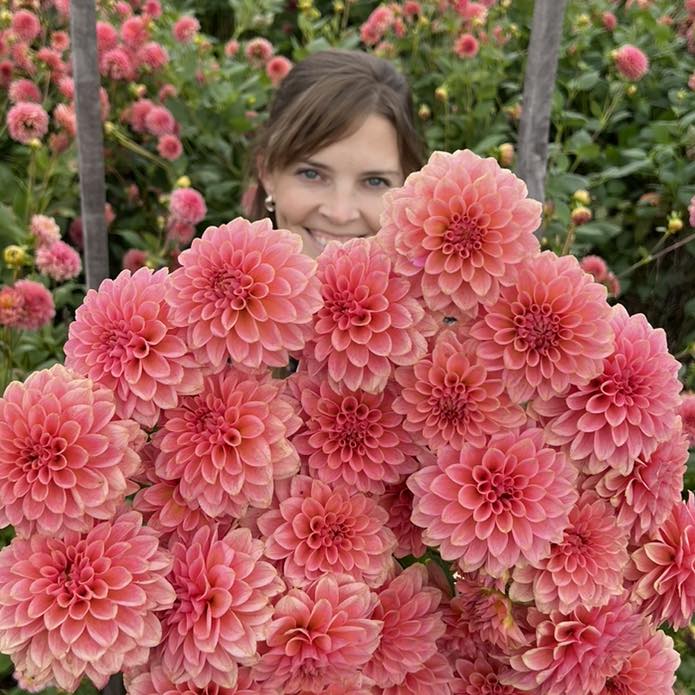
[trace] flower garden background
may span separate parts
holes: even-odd
[[[528,202],[513,176],[531,0],[405,0],[401,3],[251,0],[168,2],[138,0],[98,3],[98,36],[107,177],[107,224],[113,281],[84,299],[67,0],[14,1],[0,13],[0,242],[0,515],[0,650],[13,656],[0,656],[0,691],[92,691],[123,668],[129,693],[423,692],[449,685],[455,693],[667,693],[680,654],[676,692],[695,692],[695,561],[695,473],[695,337],[695,2],[647,0],[569,2],[552,111],[549,174],[544,207]],[[331,250],[314,267],[285,235],[240,221],[252,194],[245,155],[273,91],[297,59],[328,46],[363,48],[394,61],[410,79],[428,150],[471,152],[433,157],[411,187],[391,196],[379,240]],[[429,201],[447,202],[438,180],[484,199],[474,174],[494,180],[485,212],[510,231],[495,281],[448,266],[408,254]],[[203,267],[236,260],[212,252],[230,239],[250,255],[264,255],[289,298],[263,304],[264,321],[239,323],[224,340],[192,290]],[[391,322],[364,357],[363,342],[342,336],[325,307],[350,266],[362,267]],[[538,367],[507,335],[521,299],[561,309],[573,347]],[[94,345],[97,331],[125,312],[148,335],[163,331],[142,378],[113,374],[134,359]],[[514,498],[532,522],[483,531],[481,470],[495,487],[503,469],[525,478]],[[16,463],[40,419],[50,439],[73,451],[67,467],[47,481]],[[308,538],[321,508],[371,539],[346,555],[316,555]],[[451,428],[428,409],[444,375],[457,382],[475,403],[476,416]],[[349,410],[349,422],[370,419],[371,457],[340,458],[327,434]],[[306,666],[288,646],[287,622],[300,627],[308,615],[325,622],[322,665]],[[191,417],[220,415],[221,403],[238,415],[223,445],[189,437]],[[282,387],[266,372],[285,363],[289,354],[303,355],[308,365]],[[59,597],[84,584],[99,631],[80,627],[87,610]],[[198,598],[216,580],[208,634],[194,619]],[[580,660],[559,624],[598,635]],[[611,398],[628,373],[641,389],[630,403]],[[67,556],[73,573],[50,604],[59,565]],[[220,456],[245,474],[245,485],[219,467]],[[341,629],[359,637],[360,650],[341,642]],[[297,317],[296,326],[277,327],[283,311]],[[539,218],[543,228],[540,253],[532,233]],[[437,329],[441,316],[458,317],[457,325]],[[67,488],[80,490],[81,503],[64,499]],[[198,636],[195,648],[183,642],[186,630]],[[192,450],[209,468],[191,466]],[[101,597],[91,577],[104,577]],[[580,536],[588,549],[571,550]]]

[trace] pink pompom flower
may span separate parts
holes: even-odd
[[[128,270],[132,273],[139,269],[147,266],[148,254],[146,251],[139,249],[129,249],[124,255],[122,261],[122,268]]]
[[[96,25],[97,45],[100,55],[114,48],[118,45],[119,37],[118,32],[114,26],[108,22],[98,20]]]
[[[176,121],[171,113],[166,107],[162,106],[153,105],[148,110],[144,120],[145,129],[152,135],[159,136],[170,134],[175,134],[177,127]],[[192,190],[190,189],[176,189],[179,190]]]
[[[623,77],[629,81],[638,81],[644,77],[649,70],[649,60],[645,53],[640,49],[630,44],[625,44],[615,51],[613,55],[614,62],[617,70]]]
[[[125,669],[143,665],[147,660],[150,649],[158,644],[162,633],[156,612],[170,608],[174,600],[174,590],[165,578],[171,564],[171,557],[159,548],[156,532],[142,527],[142,520],[138,512],[128,512],[97,525],[84,535],[70,531],[62,538],[36,534],[28,539],[15,538],[0,554],[0,650],[12,658],[19,675],[38,691],[51,684],[72,693],[86,674],[98,688],[103,688],[111,675]]]
[[[479,43],[475,36],[469,33],[465,33],[458,37],[454,44],[453,50],[456,55],[461,58],[473,58],[478,54],[479,48]]]
[[[459,451],[446,447],[439,449],[436,463],[425,467],[410,477],[408,484],[415,497],[412,521],[424,529],[423,540],[427,545],[438,546],[442,559],[457,560],[465,573],[482,568],[492,576],[499,576],[522,560],[537,562],[548,555],[551,543],[560,541],[571,509],[578,496],[574,488],[576,472],[565,456],[546,446],[541,429],[530,429],[520,433],[512,432],[493,435],[484,449],[466,445]]]
[[[601,19],[603,27],[608,31],[612,32],[616,29],[617,25],[617,19],[614,13],[609,11],[604,11],[601,15]]]
[[[37,16],[28,10],[24,9],[20,9],[13,13],[10,26],[15,35],[23,41],[30,43],[41,33],[41,25]]]
[[[483,159],[468,150],[453,153],[435,152],[421,170],[410,175],[402,188],[390,191],[384,196],[385,208],[382,218],[382,228],[377,236],[394,260],[396,272],[416,277],[427,305],[433,310],[455,316],[475,310],[479,303],[492,304],[497,300],[501,286],[512,284],[518,268],[538,252],[538,243],[533,233],[540,223],[542,208],[540,203],[528,198],[525,184],[508,170],[502,169],[493,158]]]
[[[276,56],[269,59],[265,65],[266,74],[270,79],[273,86],[278,86],[291,70],[294,64],[284,56]]]
[[[19,102],[10,108],[6,116],[8,131],[11,138],[23,144],[27,144],[34,139],[42,139],[48,131],[49,121],[48,114],[40,104],[31,102]]]
[[[43,99],[42,93],[37,85],[33,81],[26,79],[21,79],[13,81],[9,86],[8,93],[9,101],[14,104],[21,102],[41,103]]]
[[[133,130],[138,133],[145,133],[147,129],[145,124],[147,116],[155,105],[150,99],[139,99],[133,102],[123,115]]]
[[[230,58],[234,58],[238,53],[240,49],[240,43],[235,39],[231,39],[225,43],[224,50],[225,55]]]
[[[171,215],[177,220],[188,224],[195,225],[202,221],[207,213],[205,201],[202,195],[195,189],[189,187],[185,188],[178,188],[173,191],[171,195],[169,207]]]
[[[35,239],[38,246],[51,245],[60,240],[60,229],[53,217],[36,214],[31,217],[29,231],[30,235]]]
[[[681,404],[678,411],[682,421],[683,430],[688,438],[690,447],[695,447],[695,394],[688,392],[683,395]]]
[[[274,46],[266,39],[259,36],[248,41],[244,50],[246,58],[250,64],[256,67],[263,67],[270,59],[274,53]]]
[[[393,534],[386,525],[388,518],[386,511],[373,499],[359,493],[351,494],[348,488],[341,486],[334,490],[321,481],[298,475],[292,479],[289,496],[280,503],[279,508],[264,513],[258,520],[258,527],[266,539],[265,553],[268,558],[283,562],[283,576],[295,586],[305,586],[327,572],[344,573],[373,587],[380,587],[386,578],[392,563],[391,554],[396,544]]]
[[[593,276],[594,280],[598,282],[604,282],[608,275],[608,267],[605,260],[599,256],[595,255],[589,255],[582,258],[579,264],[583,271]]]
[[[116,47],[105,52],[101,55],[99,63],[100,73],[103,77],[108,77],[114,80],[131,81],[135,79],[136,73],[135,67],[129,53],[124,49],[120,47]]]
[[[137,49],[147,42],[149,38],[149,31],[147,23],[143,17],[139,16],[132,16],[125,20],[121,26],[121,37],[124,43],[131,49]]]
[[[179,330],[172,325],[170,308],[164,300],[167,283],[167,269],[154,272],[144,268],[132,273],[124,269],[115,280],[105,279],[96,291],[90,289],[69,328],[69,337],[64,348],[67,366],[113,391],[116,395],[117,412],[120,417],[132,418],[147,427],[155,427],[161,411],[176,407],[179,395],[188,395],[199,392],[202,387],[202,376],[199,365],[191,359]]]
[[[170,58],[167,49],[157,42],[147,42],[138,52],[138,60],[151,71],[155,71],[160,69],[168,63]]]
[[[203,351],[211,365],[221,365],[230,357],[238,364],[256,368],[263,364],[282,368],[289,360],[288,350],[302,350],[310,333],[313,313],[321,306],[319,282],[315,275],[316,263],[301,252],[302,238],[289,232],[273,229],[268,219],[252,223],[238,217],[230,223],[217,227],[209,227],[200,238],[194,239],[190,248],[181,253],[178,260],[181,265],[172,275],[167,298],[176,321],[187,328],[189,345],[195,350]]]
[[[195,17],[189,16],[184,16],[175,22],[172,28],[172,36],[178,43],[187,44],[192,42],[200,27],[199,21]]]
[[[143,13],[147,15],[153,19],[157,19],[161,16],[162,12],[161,3],[157,0],[145,0],[142,7]]]
[[[41,283],[31,280],[24,279],[16,281],[13,288],[22,295],[22,315],[17,324],[17,328],[34,331],[51,322],[55,315],[55,306],[52,293]]]
[[[56,281],[60,282],[75,278],[79,275],[82,269],[82,265],[80,255],[70,246],[62,241],[57,241],[52,244],[40,246],[36,251],[35,264],[40,273]]]
[[[183,148],[181,142],[177,136],[172,134],[164,134],[159,139],[157,145],[157,150],[161,157],[170,161],[175,161],[183,154]]]

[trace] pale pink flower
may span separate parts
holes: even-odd
[[[351,390],[364,390],[375,394],[383,390],[395,367],[414,364],[426,354],[427,342],[421,326],[425,316],[423,307],[413,292],[409,281],[392,273],[391,261],[374,240],[355,238],[343,244],[336,242],[329,244],[318,259],[318,277],[321,283],[323,306],[316,315],[314,323],[314,336],[306,351],[308,356],[327,368],[329,379],[335,384],[343,384]]]
[[[269,59],[265,65],[266,74],[270,79],[273,86],[278,86],[287,75],[293,67],[293,63],[284,56],[276,56]]]
[[[128,249],[124,255],[122,261],[122,268],[128,270],[133,273],[140,268],[146,267],[148,259],[148,253],[142,249]]]
[[[148,671],[124,675],[127,695],[264,695],[257,687],[251,676],[251,669],[247,667],[238,667],[238,675],[236,685],[230,688],[220,686],[215,683],[211,683],[202,688],[197,687],[192,681],[186,681],[179,683],[174,683],[167,675],[161,664],[149,664]]]
[[[70,137],[75,138],[77,131],[77,121],[74,104],[70,104],[58,103],[54,109],[53,114],[53,118],[57,127],[59,128],[63,128]]]
[[[574,488],[576,473],[566,456],[548,447],[544,442],[542,429],[529,429],[520,433],[512,432],[493,435],[483,449],[464,444],[460,452],[447,446],[439,449],[436,463],[425,467],[410,477],[408,484],[415,497],[412,521],[424,529],[423,540],[427,545],[438,546],[443,560],[458,560],[463,572],[470,572],[482,568],[494,576],[499,576],[522,560],[537,562],[548,555],[551,543],[560,541],[568,519],[568,514],[578,496]]]
[[[200,24],[196,18],[191,16],[184,16],[175,22],[172,28],[172,37],[178,42],[184,44],[191,43],[200,28]]]
[[[146,118],[150,111],[155,108],[155,104],[150,99],[139,99],[130,105],[130,107],[123,114],[133,130],[138,133],[145,133],[147,129],[146,126]]]
[[[108,77],[114,80],[131,81],[135,79],[136,71],[130,56],[122,47],[117,47],[107,51],[102,54],[99,62],[100,74],[105,77]]]
[[[55,50],[60,52],[64,52],[68,50],[70,46],[70,38],[69,34],[65,31],[58,30],[51,33],[50,39],[51,47]]]
[[[603,282],[606,278],[608,274],[608,267],[605,260],[599,256],[595,255],[589,255],[582,258],[579,264],[583,271],[592,275],[595,281],[599,282]]]
[[[40,89],[33,81],[26,79],[21,79],[13,81],[9,86],[8,93],[9,101],[14,104],[21,102],[26,102],[41,103],[43,99]]]
[[[149,31],[148,26],[144,18],[140,16],[132,16],[125,20],[121,26],[121,37],[124,43],[131,49],[137,49],[147,42],[149,38]]]
[[[524,402],[537,395],[544,399],[563,394],[572,384],[584,385],[602,372],[604,359],[611,354],[613,346],[613,331],[610,325],[611,310],[606,301],[606,289],[581,270],[576,259],[570,255],[559,257],[548,250],[520,268],[515,284],[502,289],[497,303],[487,308],[481,319],[472,328],[471,335],[481,343],[475,349],[490,369],[500,370],[509,395],[516,402]]]
[[[117,29],[111,24],[102,20],[98,20],[96,25],[97,45],[100,55],[114,48],[118,45],[119,37]]]
[[[79,275],[82,269],[82,265],[80,255],[70,246],[62,241],[57,241],[49,245],[42,245],[36,250],[35,261],[36,266],[40,273],[56,281],[60,282],[75,278]]]
[[[620,282],[614,273],[609,271],[608,275],[605,279],[604,283],[607,289],[608,295],[609,297],[616,298],[620,296],[621,292],[621,286]]]
[[[489,372],[476,355],[478,348],[466,347],[452,330],[444,330],[437,338],[431,353],[412,367],[397,368],[395,376],[402,390],[393,403],[393,410],[405,416],[404,429],[414,434],[433,451],[446,444],[459,449],[466,443],[478,447],[484,447],[488,435],[523,425],[526,418],[521,407],[512,403],[498,375]]]
[[[285,588],[273,565],[263,560],[263,545],[261,541],[252,539],[249,529],[234,529],[219,539],[216,527],[201,527],[189,543],[177,542],[173,548],[174,564],[169,578],[176,592],[174,607],[163,618],[163,639],[158,651],[165,673],[176,683],[190,681],[201,689],[212,682],[222,687],[233,688],[236,684],[239,664],[253,658],[257,652],[257,642],[265,638],[273,611],[271,599]]]
[[[189,224],[195,225],[202,221],[207,213],[205,201],[202,195],[195,189],[188,187],[186,188],[177,188],[172,192],[169,205],[171,215],[179,221]]]
[[[428,586],[428,572],[423,564],[415,564],[410,566],[378,592],[378,602],[371,617],[383,622],[382,634],[378,647],[364,668],[364,674],[382,688],[403,683],[407,674],[418,671],[428,659],[438,651],[437,641],[446,631],[439,606],[443,595],[438,589]]]
[[[464,33],[456,39],[453,48],[455,54],[461,58],[473,58],[478,54],[479,48],[479,43],[475,36],[469,33]]]
[[[178,95],[178,91],[175,86],[169,83],[165,83],[160,89],[158,93],[158,97],[160,101],[164,101],[170,98],[174,98]]]
[[[53,217],[36,214],[31,217],[29,232],[31,236],[35,238],[37,246],[50,245],[60,240],[60,229]]]
[[[391,554],[396,544],[393,534],[386,525],[388,518],[386,511],[373,499],[342,486],[334,490],[323,482],[299,475],[292,479],[289,497],[281,502],[278,509],[273,509],[263,514],[258,520],[258,527],[266,539],[265,553],[268,558],[284,562],[283,575],[294,586],[304,586],[327,572],[344,573],[373,587],[379,587],[386,578],[392,563]]]
[[[683,394],[681,404],[679,408],[679,413],[682,423],[683,431],[688,437],[690,447],[695,447],[695,393],[688,392]]]
[[[145,128],[151,135],[160,136],[170,134],[175,134],[177,125],[176,121],[171,113],[166,107],[162,106],[152,105],[149,109],[144,119]],[[179,190],[187,190],[185,189],[176,189]]]
[[[454,679],[452,683],[452,694],[457,695],[523,695],[522,691],[511,686],[500,683],[499,678],[501,664],[494,659],[481,655],[473,659],[456,659]]]
[[[177,407],[165,410],[153,441],[160,451],[155,464],[157,473],[162,479],[178,482],[181,496],[191,505],[200,506],[205,513],[213,517],[226,514],[242,515],[249,504],[261,508],[269,507],[272,500],[274,480],[291,477],[299,469],[299,457],[287,438],[302,424],[288,399],[279,393],[279,382],[272,379],[269,373],[255,375],[230,367],[219,373],[205,377],[202,390],[198,395],[181,398]]]
[[[621,75],[626,79],[630,81],[638,81],[646,75],[649,70],[649,60],[645,53],[640,49],[630,44],[625,44],[615,51],[614,56],[614,60],[616,68]]]
[[[381,622],[370,617],[378,599],[365,584],[344,575],[326,574],[304,589],[293,588],[277,602],[266,640],[267,648],[252,671],[254,678],[263,683],[273,692],[292,693],[306,689],[313,693],[323,692],[328,685],[344,678],[351,678],[368,661],[378,645],[381,629]]]
[[[180,220],[174,217],[168,219],[166,229],[167,239],[173,241],[177,244],[184,246],[188,245],[194,237],[196,233],[196,229],[194,225]]]
[[[24,297],[15,287],[2,285],[0,288],[0,326],[5,326],[11,328],[17,328],[23,316]]]
[[[410,175],[402,188],[390,191],[384,196],[385,208],[382,218],[382,228],[377,236],[396,263],[395,271],[416,277],[429,308],[453,316],[474,310],[479,303],[492,304],[497,300],[501,286],[513,284],[516,269],[538,252],[538,243],[533,233],[540,223],[542,208],[541,203],[527,198],[526,185],[508,170],[502,169],[493,158],[482,159],[467,149],[453,153],[435,152],[423,169]]]
[[[140,461],[136,452],[142,444],[143,436],[135,421],[114,419],[116,403],[110,391],[74,374],[59,364],[49,369],[32,373],[24,383],[11,382],[0,401],[0,526],[13,525],[19,535],[26,537],[36,532],[59,536],[70,530],[85,532],[94,519],[101,520],[110,518],[129,492],[127,478],[137,471]]]
[[[299,236],[283,230],[273,230],[271,222],[267,219],[252,223],[238,218],[227,224],[208,228],[201,237],[193,240],[191,248],[182,252],[178,260],[182,267],[172,274],[167,300],[177,321],[188,328],[188,339],[192,349],[204,351],[211,365],[222,365],[230,356],[236,363],[255,368],[263,364],[283,368],[289,361],[288,350],[302,350],[311,330],[312,315],[321,305],[319,282],[315,275],[316,263],[302,252],[302,242]]]
[[[225,55],[230,58],[234,58],[237,54],[240,48],[239,42],[235,39],[231,39],[225,43],[224,50]]]
[[[124,269],[115,280],[105,279],[97,291],[90,289],[69,328],[69,337],[64,348],[67,366],[113,391],[116,397],[118,416],[134,419],[146,427],[155,427],[161,411],[176,407],[179,395],[188,395],[199,392],[202,387],[202,376],[199,365],[191,359],[179,330],[172,325],[170,308],[164,300],[167,283],[167,269],[153,272],[143,267],[133,273]]]
[[[181,142],[177,136],[172,134],[163,134],[158,141],[157,148],[160,156],[170,161],[175,161],[183,154],[183,148]]]
[[[609,11],[604,11],[601,15],[601,19],[603,27],[608,31],[614,31],[617,26],[617,19],[614,13]]]
[[[154,71],[158,70],[165,66],[169,61],[169,55],[165,47],[156,42],[147,42],[138,52],[138,58],[149,70]]]
[[[42,283],[26,279],[16,281],[14,287],[22,296],[22,315],[16,326],[21,329],[34,331],[51,322],[55,315],[55,307],[52,293]]]
[[[656,625],[666,621],[676,630],[687,626],[695,609],[695,574],[692,569],[695,562],[695,496],[689,492],[688,502],[680,502],[673,506],[669,516],[649,541],[635,551],[626,572],[626,578],[635,582],[632,591],[633,598],[641,602],[640,612],[652,617]]]
[[[587,384],[572,387],[567,396],[546,402],[538,400],[533,404],[540,414],[550,418],[546,426],[546,440],[553,445],[564,446],[572,459],[591,473],[598,473],[610,466],[628,474],[637,458],[650,456],[659,444],[669,436],[675,426],[681,385],[677,375],[681,364],[668,353],[666,335],[662,329],[653,329],[642,314],[630,316],[621,304],[612,308],[611,322],[615,337],[613,353],[604,360],[603,372]]]
[[[26,539],[15,538],[0,554],[0,650],[12,658],[18,673],[37,690],[53,684],[68,692],[74,692],[85,674],[100,689],[112,674],[144,664],[151,648],[157,645],[162,635],[156,612],[170,608],[174,600],[174,590],[165,578],[171,564],[170,556],[159,548],[156,532],[142,527],[142,519],[137,512],[124,512],[111,521],[101,522],[84,535],[70,531],[62,539],[38,534]]]
[[[41,33],[41,25],[37,16],[33,13],[24,9],[20,9],[13,13],[10,26],[13,32],[23,41],[30,43]]]
[[[394,556],[398,558],[409,556],[420,557],[425,554],[427,548],[422,541],[422,530],[411,522],[411,518],[414,496],[405,483],[387,487],[384,494],[379,497],[379,504],[390,514],[386,525],[393,531],[397,541],[397,546],[393,552]]]
[[[394,390],[388,386],[382,393],[373,395],[363,391],[351,391],[343,387],[335,389],[329,382],[299,375],[291,381],[294,397],[302,403],[304,426],[292,441],[299,454],[307,458],[310,475],[330,484],[341,482],[362,492],[377,494],[383,493],[386,484],[395,484],[419,467],[415,457],[421,449],[412,443],[411,437],[403,428],[403,418],[393,411]]]
[[[531,609],[529,619],[535,630],[535,640],[531,647],[510,657],[511,668],[499,678],[503,683],[512,685],[523,691],[532,691],[537,695],[553,695],[568,694],[597,695],[602,692],[609,678],[616,676],[634,649],[641,632],[641,617],[624,598],[620,597],[601,607],[589,609],[581,606],[568,615],[555,611],[548,616]]]
[[[114,6],[116,11],[121,18],[125,18],[130,17],[133,13],[133,8],[128,0],[117,0]]]
[[[48,115],[41,105],[33,102],[19,102],[10,108],[6,117],[8,131],[11,138],[23,144],[27,144],[34,139],[42,139],[48,131],[49,119]]]
[[[274,47],[267,39],[260,37],[256,37],[247,42],[244,50],[246,58],[250,64],[256,67],[263,67],[270,59],[274,53]]]
[[[440,654],[434,654],[416,671],[407,673],[403,681],[399,684],[383,688],[382,695],[431,695],[435,693],[439,695],[451,695],[452,667],[448,660]]]

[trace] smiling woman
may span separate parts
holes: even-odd
[[[303,239],[305,252],[315,258],[329,241],[369,236],[377,232],[383,207],[382,196],[388,189],[402,185],[406,176],[422,165],[422,144],[414,125],[411,94],[406,81],[387,61],[359,52],[331,50],[317,53],[296,65],[282,83],[272,104],[269,118],[254,148],[254,174],[259,183],[252,211],[252,219],[273,215],[275,226],[298,233]]]

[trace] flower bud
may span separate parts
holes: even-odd
[[[42,146],[42,142],[37,138],[33,138],[29,140],[28,145],[32,150],[37,150],[41,148]]]
[[[498,160],[501,166],[506,167],[511,166],[514,160],[515,152],[514,146],[510,143],[502,143],[498,148]]]
[[[592,212],[589,208],[583,205],[580,205],[571,211],[571,219],[574,224],[578,226],[590,222],[593,216]]]
[[[674,234],[681,231],[684,225],[682,220],[678,214],[674,212],[672,212],[668,220],[667,226],[667,230],[669,234]]]
[[[444,86],[440,86],[435,89],[434,96],[439,101],[444,102],[448,101],[449,94],[447,88]]]
[[[10,268],[19,268],[27,263],[28,257],[25,248],[17,245],[8,245],[3,251],[3,259],[6,265]]]
[[[108,135],[112,134],[115,130],[115,126],[113,122],[109,121],[105,121],[104,124],[104,130],[107,135]]]
[[[587,190],[583,189],[579,189],[574,192],[573,196],[573,200],[581,205],[588,206],[591,201],[591,196]]]
[[[631,84],[627,86],[626,90],[626,94],[631,97],[635,95],[637,92],[637,86],[633,84]]]
[[[175,184],[177,188],[188,188],[191,186],[191,182],[189,177],[184,175],[178,178]]]
[[[418,110],[418,115],[421,120],[425,120],[429,119],[431,115],[431,111],[429,105],[422,103]]]
[[[158,229],[163,229],[166,223],[166,221],[164,217],[160,215],[161,216],[157,216],[156,221],[156,222]]]

